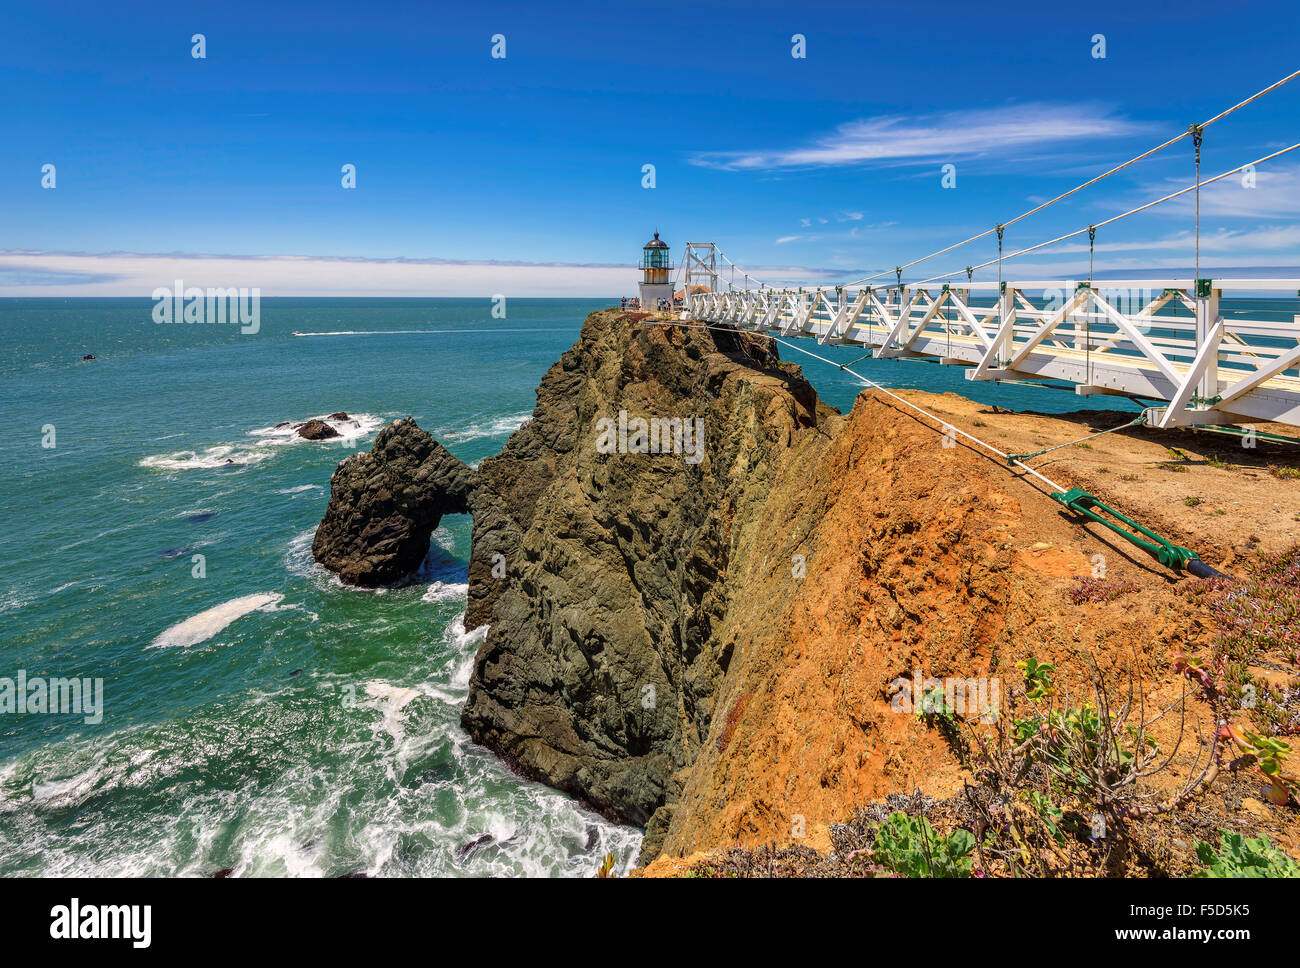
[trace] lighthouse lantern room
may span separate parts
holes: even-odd
[[[652,310],[658,308],[662,299],[666,307],[671,307],[673,298],[671,254],[668,245],[659,238],[659,234],[656,230],[653,239],[644,245],[641,265],[642,279],[639,286],[641,308]]]

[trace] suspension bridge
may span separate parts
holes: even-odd
[[[974,236],[887,271],[838,286],[772,287],[756,281],[711,243],[688,243],[684,260],[685,304],[681,319],[756,331],[788,339],[803,338],[828,346],[858,346],[874,358],[919,358],[964,368],[966,379],[981,381],[1017,381],[1070,387],[1079,395],[1120,395],[1143,405],[1147,424],[1158,427],[1232,425],[1266,420],[1300,427],[1300,314],[1267,313],[1274,318],[1248,318],[1250,310],[1223,309],[1223,303],[1250,298],[1280,301],[1300,297],[1300,278],[1257,278],[1248,271],[1229,279],[1200,277],[1200,189],[1300,149],[1299,142],[1208,178],[1201,177],[1201,144],[1206,129],[1299,76],[1298,70],[1217,115],[1030,210]],[[1111,218],[1011,252],[1003,252],[1005,229],[1186,139],[1191,139],[1195,154],[1195,182]],[[1101,228],[1188,194],[1195,200],[1195,266],[1191,278],[1092,278],[1096,235]],[[1016,258],[1086,235],[1090,247],[1088,280],[1018,279],[1006,273]],[[998,258],[917,281],[904,280],[904,273],[923,263],[996,234]],[[719,286],[717,257],[742,273],[742,286]],[[997,267],[996,281],[974,281],[974,272]]]

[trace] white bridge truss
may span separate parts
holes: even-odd
[[[1224,317],[1219,306],[1225,294],[1287,300],[1300,296],[1300,279],[1174,280],[1049,281],[818,289],[752,289],[688,294],[685,317],[790,337],[814,338],[823,345],[856,345],[869,348],[876,358],[925,357],[967,368],[966,377],[973,380],[1054,380],[1074,384],[1077,394],[1113,394],[1166,403],[1148,410],[1148,422],[1158,427],[1274,421],[1300,427],[1300,314],[1279,321]],[[1289,311],[1300,311],[1300,300]]]

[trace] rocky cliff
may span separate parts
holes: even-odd
[[[676,797],[715,720],[719,690],[739,644],[723,632],[735,589],[729,577],[747,567],[751,534],[764,513],[764,497],[792,454],[823,448],[837,415],[821,404],[797,367],[781,362],[766,342],[743,336],[644,324],[640,316],[609,311],[590,316],[579,340],[542,379],[533,420],[514,435],[501,455],[482,463],[471,502],[474,519],[467,626],[491,626],[476,661],[462,721],[469,733],[527,774],[573,793],[614,818],[662,829],[655,812]],[[638,439],[639,419],[666,433]],[[699,435],[677,446],[677,423]]]

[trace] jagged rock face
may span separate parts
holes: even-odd
[[[589,316],[578,342],[545,374],[533,419],[512,436],[503,453],[482,463],[470,501],[474,518],[466,626],[491,625],[476,659],[462,722],[471,735],[528,775],[576,795],[612,817],[642,825],[675,796],[715,717],[714,695],[736,645],[714,634],[729,605],[727,579],[778,463],[817,434],[818,421],[838,417],[818,401],[797,367],[780,362],[769,342],[737,334],[643,325],[638,315],[606,310]],[[702,420],[703,448],[691,459],[685,439],[679,453],[606,453],[610,426],[626,410],[629,452],[636,450],[635,418]]]
[[[444,514],[468,512],[468,496],[473,486],[474,473],[418,426],[412,418],[389,423],[378,435],[371,452],[355,454],[339,464],[332,477],[330,503],[315,536],[312,549],[316,560],[351,584],[372,587],[394,582],[415,570],[427,555],[431,534]]]

